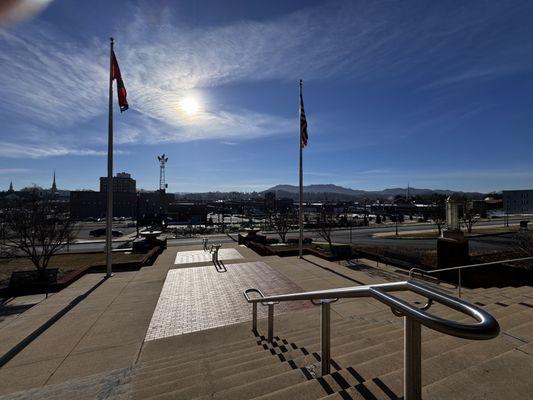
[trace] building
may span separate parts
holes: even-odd
[[[208,208],[206,204],[200,204],[184,202],[176,202],[168,205],[168,216],[172,223],[181,224],[201,225],[205,225],[207,221]]]
[[[142,219],[157,219],[161,216],[166,215],[169,203],[173,201],[173,195],[163,194],[159,192],[144,192],[134,193],[114,192],[113,197],[113,217],[137,218],[137,214]],[[70,207],[71,217],[76,220],[81,220],[91,218],[105,218],[107,207],[107,197],[105,192],[87,191],[70,191]]]
[[[131,175],[128,173],[123,172],[117,173],[113,180],[113,193],[136,193],[136,180],[131,178]],[[106,177],[100,177],[100,192],[107,192],[108,178]]]
[[[113,179],[113,217],[139,218],[143,220],[160,220],[166,216],[168,206],[174,199],[174,195],[168,195],[159,191],[155,192],[136,192],[136,179],[132,179],[130,174],[123,172],[117,174]],[[100,181],[100,191],[70,191],[70,209],[71,217],[76,220],[81,220],[91,218],[105,218],[107,209],[107,178],[101,176]]]
[[[503,209],[505,213],[514,214],[533,213],[533,189],[527,190],[503,190]]]
[[[474,212],[474,213],[478,214],[482,217],[485,218],[489,212],[497,210],[501,210],[503,207],[503,201],[504,200],[490,197],[486,197],[485,199],[481,200],[475,200],[469,201],[469,205]]]

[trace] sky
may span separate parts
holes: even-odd
[[[395,187],[435,188],[485,192],[533,187],[533,2],[529,1],[299,1],[257,1],[37,0],[27,13],[0,11],[0,190],[5,190],[12,180],[16,190],[34,184],[49,188],[55,169],[59,189],[98,189],[100,176],[106,176],[109,66],[109,36],[115,37],[115,50],[128,94],[130,109],[121,113],[114,97],[115,172],[129,171],[141,189],[156,190],[159,183],[158,155],[164,153],[168,158],[166,177],[170,192],[227,191],[261,191],[277,184],[298,184],[298,81],[302,78],[310,144],[304,149],[304,184],[332,183],[356,189],[373,190]]]

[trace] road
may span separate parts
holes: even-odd
[[[369,246],[389,246],[419,249],[436,249],[436,239],[428,239],[424,238],[412,239],[381,238],[371,236],[376,233],[387,232],[394,232],[395,225],[373,227],[360,227],[352,229],[351,238],[353,244]],[[469,238],[470,248],[474,250],[504,249],[511,245],[512,235],[500,235]],[[72,244],[69,250],[82,252],[103,251],[104,238],[100,238],[97,242],[87,242]],[[168,239],[168,246],[184,246],[202,243],[202,235],[188,238]],[[334,230],[332,236],[333,242],[350,243],[350,229]],[[434,225],[430,223],[414,223],[412,224],[404,224],[399,227],[400,232],[425,229],[434,229]],[[234,242],[233,239],[224,234],[214,234],[208,236],[211,242],[224,243]],[[503,221],[497,220],[495,221],[481,221],[475,226],[503,226]],[[117,223],[115,229],[119,229],[126,234],[131,234],[135,232],[135,228],[125,228],[122,223]],[[314,240],[322,240],[317,231],[306,231],[305,236],[310,237]],[[102,225],[96,223],[84,227],[83,233],[88,235],[88,231]],[[288,233],[287,238],[298,238],[298,231]],[[124,242],[123,238],[114,240],[114,247]],[[276,233],[268,232],[267,237],[280,238]],[[236,238],[237,234],[231,235]]]
[[[373,237],[374,233],[389,232],[395,232],[395,225],[389,225],[389,226],[353,228],[351,234],[351,243],[355,244],[373,246],[389,246],[419,249],[436,249],[436,239],[427,238],[413,239],[402,239]],[[510,247],[512,240],[512,234],[504,235],[477,237],[469,238],[470,248],[474,250],[485,250],[504,249]],[[332,241],[342,243],[350,243],[350,229],[332,231]],[[175,246],[197,244],[201,244],[201,237],[196,238],[178,239],[169,239],[169,246]],[[420,230],[425,228],[429,229],[433,229],[434,225],[426,223],[422,224],[418,224],[403,225],[399,228],[401,232]],[[218,234],[209,236],[210,241],[214,242],[223,243],[233,242],[234,241],[225,235]],[[501,226],[503,221],[481,221],[476,226]],[[322,240],[317,231],[306,231],[304,236],[313,238],[313,240]],[[288,233],[287,238],[298,238],[298,231]],[[267,237],[279,238],[277,234],[273,233],[267,233]]]

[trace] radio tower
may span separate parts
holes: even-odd
[[[160,178],[159,189],[161,193],[165,192],[168,186],[165,182],[165,167],[167,160],[168,162],[168,157],[165,157],[165,154],[161,155],[163,156],[158,156],[157,158],[160,164]]]

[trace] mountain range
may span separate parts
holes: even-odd
[[[462,192],[458,191],[437,189],[403,188],[392,188],[376,191],[369,191],[353,189],[331,184],[316,184],[304,186],[303,190],[307,198],[311,197],[319,199],[342,200],[347,200],[357,198],[392,198],[398,195],[406,196],[409,189],[409,196],[449,195],[453,193],[458,193],[470,198],[482,198],[484,195],[478,192]],[[277,185],[264,191],[263,193],[270,192],[275,192],[278,198],[286,197],[291,198],[298,196],[299,190],[298,186],[290,185]]]

